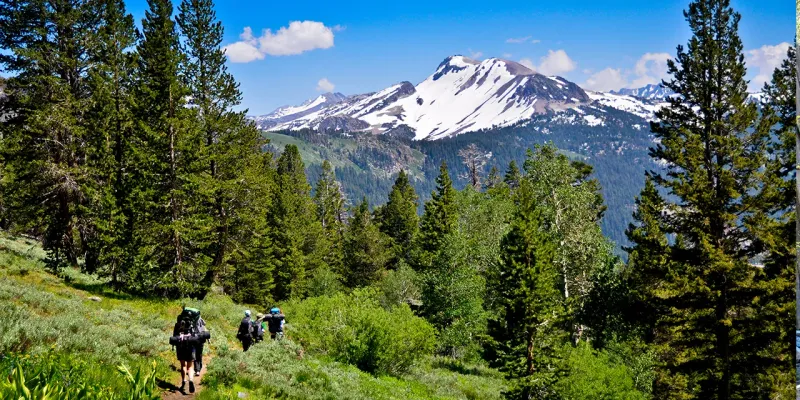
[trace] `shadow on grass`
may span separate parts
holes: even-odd
[[[169,391],[172,393],[180,393],[186,395],[185,390],[178,387],[172,383],[165,381],[162,379],[157,379],[157,385],[160,389]]]
[[[123,292],[115,291],[109,283],[102,282],[94,283],[88,283],[76,281],[66,276],[61,278],[65,284],[75,289],[84,291],[97,296],[126,301],[140,299],[147,299],[142,297],[136,296]]]
[[[434,368],[444,369],[464,375],[469,375],[485,377],[496,377],[497,373],[478,366],[469,366],[457,360],[443,359],[439,358],[433,361],[431,365]]]

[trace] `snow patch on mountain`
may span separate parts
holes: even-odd
[[[315,100],[296,109],[281,109],[270,115],[254,118],[261,129],[278,130],[322,129],[330,118],[346,118],[365,122],[367,127],[357,129],[377,133],[384,133],[397,129],[407,128],[415,131],[415,139],[436,139],[473,131],[516,124],[534,115],[588,105],[592,100],[583,89],[561,77],[541,75],[514,61],[491,58],[480,62],[463,56],[452,56],[444,60],[433,74],[416,86],[405,81],[377,92],[348,97],[336,102],[322,102]],[[294,118],[286,118],[290,113]]]

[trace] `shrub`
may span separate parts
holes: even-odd
[[[614,399],[623,400],[644,400],[649,398],[647,394],[637,390],[634,380],[634,373],[628,366],[617,362],[605,351],[594,350],[589,344],[582,342],[574,349],[569,345],[565,346],[565,365],[567,373],[558,380],[555,389],[561,398],[572,400]]]
[[[431,354],[435,344],[435,330],[431,325],[421,318],[415,316],[407,305],[400,305],[388,311],[382,308],[376,299],[376,295],[373,291],[359,290],[350,295],[338,294],[333,296],[311,298],[290,306],[293,320],[291,333],[307,350],[329,356],[335,360],[355,365],[361,370],[375,374],[384,374],[397,375],[406,371],[415,361]]]

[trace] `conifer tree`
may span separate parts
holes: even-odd
[[[207,253],[210,216],[203,212],[202,197],[198,196],[202,181],[202,137],[194,118],[194,112],[184,105],[189,91],[179,75],[183,56],[180,50],[179,39],[172,16],[173,6],[171,0],[148,0],[149,7],[142,22],[143,38],[138,46],[139,60],[137,72],[138,84],[136,90],[137,103],[135,114],[138,124],[133,144],[136,159],[133,196],[137,211],[137,219],[134,223],[134,243],[138,251],[136,261],[129,268],[129,282],[132,289],[139,291],[151,291],[170,296],[203,296],[209,285],[206,276],[211,260]]]
[[[455,201],[455,191],[445,162],[443,161],[440,167],[440,172],[436,179],[436,189],[432,194],[431,200],[425,203],[425,210],[421,220],[419,243],[419,249],[421,253],[420,266],[429,265],[431,258],[441,249],[446,236],[455,231],[458,217]]]
[[[381,231],[392,239],[393,255],[392,266],[396,266],[400,261],[409,262],[413,245],[419,229],[419,218],[417,214],[418,204],[418,197],[405,171],[401,170],[398,175],[388,197],[388,202],[379,210],[378,215]]]
[[[796,151],[798,128],[796,124],[796,89],[797,71],[795,65],[795,47],[789,47],[786,60],[774,71],[771,82],[764,85],[761,117],[773,127],[773,137],[768,146],[769,157],[763,177],[764,183],[759,194],[753,202],[759,209],[750,220],[750,226],[756,231],[755,236],[765,251],[763,262],[764,268],[756,270],[754,290],[757,294],[754,315],[756,322],[744,325],[745,336],[753,338],[747,342],[751,353],[760,354],[759,362],[748,365],[748,373],[761,377],[750,378],[749,382],[768,381],[773,383],[769,391],[787,396],[793,395],[791,388],[795,375],[791,373],[793,364],[792,349],[786,349],[786,343],[792,342],[795,320],[791,315],[796,312],[796,300],[793,296],[796,258],[797,197],[796,186]],[[763,384],[750,385],[746,381],[743,390],[750,397],[755,397],[766,390]]]
[[[651,210],[642,217],[651,239],[640,238],[630,251],[649,255],[650,262],[638,256],[631,273],[654,278],[651,289],[669,306],[657,319],[653,335],[660,352],[661,365],[653,396],[666,399],[705,398],[723,399],[748,398],[752,387],[761,386],[763,396],[768,396],[764,379],[753,366],[759,362],[745,327],[753,323],[759,312],[753,309],[753,278],[758,269],[748,262],[760,251],[751,216],[761,207],[754,198],[762,184],[770,119],[759,120],[756,105],[748,103],[741,41],[737,33],[740,15],[732,10],[728,0],[698,0],[692,2],[684,13],[693,35],[686,48],[678,46],[676,59],[668,62],[668,71],[673,78],[663,84],[678,95],[669,99],[669,105],[656,113],[657,121],[650,124],[659,143],[650,151],[652,158],[667,162],[666,173],[650,173],[654,183],[678,200],[663,202],[662,210]],[[666,246],[663,239],[655,238],[659,231],[675,237]]]
[[[322,173],[318,181],[315,189],[314,202],[316,206],[317,218],[321,223],[324,230],[326,242],[330,245],[330,249],[325,256],[325,263],[335,271],[342,271],[342,246],[346,214],[345,209],[345,202],[341,186],[336,180],[333,168],[329,162],[325,160],[322,166]]]
[[[213,268],[209,268],[205,278],[206,284],[210,284],[215,274],[220,274],[225,264],[229,262],[230,251],[242,238],[239,232],[252,230],[252,226],[233,225],[235,220],[241,222],[240,214],[264,215],[257,203],[263,199],[232,197],[234,193],[247,196],[246,192],[236,190],[235,186],[242,185],[245,168],[256,167],[264,164],[258,161],[264,142],[255,126],[246,119],[246,111],[236,112],[232,109],[240,104],[242,97],[238,84],[225,65],[226,59],[221,46],[223,38],[223,26],[216,18],[213,0],[183,0],[180,5],[177,20],[183,38],[182,47],[186,57],[182,65],[183,75],[199,125],[202,144],[203,181],[199,182],[202,190],[201,199],[208,206],[200,212],[211,215],[211,234],[208,256],[213,259]],[[253,180],[243,181],[251,187],[251,193],[260,192],[251,185],[263,185],[267,183],[256,174],[248,174]]]
[[[511,189],[515,189],[519,185],[521,178],[521,174],[519,169],[515,160],[512,160],[509,164],[508,168],[504,176],[504,181]]]
[[[97,2],[97,12],[101,22],[97,31],[92,33],[90,50],[92,65],[88,74],[88,81],[92,95],[87,124],[92,133],[87,146],[90,152],[86,159],[88,171],[87,218],[86,226],[91,238],[87,245],[84,268],[88,272],[110,277],[112,286],[119,288],[118,276],[125,260],[133,250],[129,245],[131,241],[131,221],[134,211],[129,200],[128,174],[130,153],[129,138],[134,132],[134,122],[133,113],[134,97],[132,93],[137,53],[130,51],[135,45],[138,35],[131,15],[126,12],[124,2],[120,0],[104,0]]]
[[[543,399],[556,397],[553,387],[560,369],[558,349],[569,337],[565,325],[565,296],[560,288],[558,268],[555,263],[556,238],[551,235],[546,215],[540,208],[530,181],[524,178],[514,195],[517,208],[511,222],[511,229],[501,242],[503,276],[491,286],[496,296],[498,314],[493,317],[488,329],[493,338],[492,347],[498,357],[495,361],[511,380],[511,386],[505,397],[512,399]]]
[[[310,186],[307,182],[303,164],[298,148],[293,145],[287,145],[277,162],[277,172],[275,193],[268,217],[271,237],[272,257],[275,267],[275,287],[273,291],[273,298],[278,301],[294,298],[301,298],[305,295],[309,278],[316,269],[325,267],[323,256],[326,249],[323,242],[322,226],[316,217],[316,210],[310,194]]]
[[[390,257],[388,237],[380,231],[370,212],[367,200],[364,198],[354,211],[352,216],[349,220],[344,240],[344,267],[345,282],[348,287],[361,287],[370,285],[378,281],[384,272]]]
[[[486,180],[486,185],[487,189],[491,189],[495,188],[502,182],[499,173],[499,171],[495,165],[492,165]]]
[[[0,3],[0,48],[11,50],[0,55],[0,67],[11,75],[4,90],[8,95],[2,110],[9,119],[1,124],[5,164],[4,178],[8,184],[4,201],[17,230],[42,237],[48,265],[55,270],[65,265],[76,265],[85,245],[82,226],[86,186],[85,152],[88,133],[84,124],[90,96],[86,80],[89,58],[86,38],[97,29],[98,21],[93,2],[78,0],[64,0],[52,1],[29,0]]]

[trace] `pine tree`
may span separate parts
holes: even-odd
[[[421,255],[418,265],[423,268],[430,263],[431,259],[442,247],[446,236],[455,231],[458,217],[455,202],[455,191],[445,162],[443,161],[440,167],[440,172],[436,179],[436,190],[432,193],[431,200],[425,203],[425,210],[421,220],[419,247]]]
[[[323,240],[321,223],[316,219],[316,210],[310,194],[310,186],[307,182],[303,164],[298,148],[293,145],[287,145],[277,162],[277,182],[273,202],[268,215],[272,248],[272,258],[275,265],[275,285],[273,296],[275,300],[280,301],[292,298],[302,298],[306,292],[308,280],[315,269],[326,267],[323,260],[325,247],[320,245]]]
[[[491,189],[495,188],[502,182],[500,178],[499,171],[494,164],[491,168],[486,180],[487,181],[486,185],[487,189]]]
[[[488,330],[494,339],[491,346],[498,357],[495,361],[511,380],[511,386],[505,397],[512,399],[535,399],[556,398],[553,388],[560,366],[558,350],[568,338],[568,332],[565,328],[565,297],[560,289],[558,269],[554,261],[555,256],[556,240],[550,233],[546,217],[538,205],[530,180],[524,179],[514,194],[517,208],[512,219],[510,232],[504,237],[501,244],[503,276],[491,285],[497,299],[498,314],[493,317]]]
[[[679,95],[669,99],[669,105],[656,113],[658,122],[651,123],[651,129],[660,142],[650,151],[652,158],[665,161],[667,165],[665,174],[651,173],[653,181],[678,201],[650,202],[662,210],[649,210],[641,216],[646,228],[630,251],[647,256],[650,261],[637,254],[632,273],[654,278],[650,290],[670,306],[658,317],[652,335],[660,350],[661,366],[653,395],[667,399],[708,398],[723,399],[748,397],[749,387],[764,386],[763,378],[746,371],[758,360],[751,352],[745,328],[759,312],[752,309],[754,276],[758,270],[748,262],[758,253],[758,242],[749,226],[751,213],[761,206],[752,198],[761,185],[769,127],[769,121],[758,122],[757,106],[748,103],[741,41],[737,33],[740,16],[731,9],[728,0],[696,0],[684,13],[693,34],[686,49],[678,45],[676,59],[668,62],[668,71],[674,77],[663,84]],[[659,232],[675,237],[666,245]]]
[[[381,232],[370,214],[368,201],[364,198],[354,211],[352,216],[349,220],[344,240],[344,248],[345,282],[348,287],[361,287],[370,285],[378,281],[383,274],[390,257],[388,236]]]
[[[316,206],[317,218],[321,223],[325,233],[325,239],[330,248],[325,257],[325,263],[335,271],[342,271],[342,246],[345,222],[345,202],[341,186],[336,180],[332,166],[326,159],[322,166],[322,174],[317,183],[315,190],[314,202]]]
[[[390,264],[395,268],[401,260],[410,263],[412,250],[419,228],[419,218],[417,214],[418,204],[418,197],[405,171],[401,170],[398,175],[388,197],[388,202],[377,212],[381,231],[391,238],[393,250],[393,258]]]
[[[515,160],[512,160],[509,165],[504,177],[504,181],[511,189],[515,189],[519,185],[521,178],[521,174],[519,169]]]
[[[143,38],[139,45],[138,85],[136,89],[137,105],[134,112],[139,125],[133,142],[135,161],[132,193],[138,219],[134,223],[134,241],[138,257],[129,268],[128,282],[133,290],[155,292],[170,296],[203,296],[209,285],[206,276],[211,260],[207,255],[210,216],[203,212],[202,197],[198,196],[202,185],[202,136],[194,118],[195,112],[184,105],[189,91],[179,75],[183,56],[172,16],[173,7],[170,0],[148,0],[149,7],[142,22]]]
[[[92,37],[90,52],[93,65],[89,70],[88,78],[92,99],[87,119],[89,128],[92,132],[88,145],[89,153],[86,160],[88,171],[87,216],[88,220],[85,224],[91,238],[87,243],[84,268],[88,272],[110,277],[112,286],[119,288],[118,275],[130,252],[131,233],[129,221],[134,217],[128,197],[127,173],[130,155],[129,137],[133,134],[134,122],[132,111],[134,103],[132,92],[134,71],[136,64],[136,53],[130,51],[134,46],[138,37],[132,16],[126,12],[124,4],[121,0],[105,0],[97,3],[97,12],[102,22]]]
[[[83,212],[87,184],[85,162],[88,133],[84,124],[90,96],[86,79],[89,63],[87,40],[97,28],[99,21],[92,2],[76,0],[43,1],[42,0],[5,2],[0,5],[0,48],[11,50],[0,55],[0,67],[13,75],[7,81],[5,91],[8,96],[2,110],[8,119],[0,125],[5,162],[4,179],[8,184],[4,201],[16,230],[42,237],[48,265],[56,270],[65,265],[76,265],[86,243]]]
[[[754,202],[760,209],[750,220],[750,226],[756,231],[755,236],[766,251],[763,261],[764,268],[756,271],[754,287],[756,293],[754,322],[744,326],[745,336],[752,338],[746,342],[750,353],[760,354],[759,362],[748,365],[747,374],[760,376],[744,382],[743,392],[749,397],[755,397],[762,393],[781,393],[785,396],[793,396],[792,385],[796,375],[790,373],[793,366],[792,348],[787,349],[786,344],[792,341],[795,322],[791,314],[796,311],[796,301],[793,297],[796,257],[797,196],[796,185],[796,150],[798,130],[795,120],[797,115],[795,86],[797,77],[795,65],[795,47],[789,47],[787,58],[774,72],[771,82],[765,84],[761,116],[773,129],[773,137],[768,146],[769,157],[767,161],[763,187]],[[772,387],[767,388],[762,382],[770,382]]]
[[[259,207],[252,205],[262,199],[243,199],[231,197],[231,193],[244,194],[233,187],[241,184],[245,168],[263,165],[253,158],[261,157],[261,147],[265,144],[255,126],[246,119],[246,111],[236,112],[232,109],[240,104],[242,97],[238,84],[225,65],[226,59],[221,46],[223,38],[223,26],[216,18],[213,0],[182,0],[177,21],[183,38],[182,45],[186,57],[183,63],[183,75],[200,127],[202,138],[202,155],[206,179],[200,182],[202,201],[209,206],[201,211],[212,216],[211,237],[207,255],[213,259],[213,268],[209,268],[204,281],[209,285],[214,276],[220,274],[225,264],[229,262],[229,253],[241,238],[237,231],[249,231],[253,227],[233,225],[233,221],[240,220],[239,214],[259,214]],[[264,184],[264,180],[258,179],[250,185]]]

